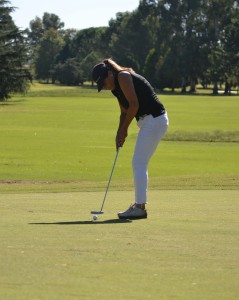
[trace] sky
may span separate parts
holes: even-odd
[[[59,17],[61,21],[65,23],[64,29],[73,28],[79,30],[92,27],[108,26],[108,23],[111,18],[115,19],[117,12],[124,12],[128,11],[131,12],[137,8],[140,0],[68,0],[64,1],[60,0],[9,0],[9,6],[16,7],[15,11],[11,14],[16,26],[22,29],[28,28],[30,21],[38,17],[42,18],[45,12],[55,14]]]

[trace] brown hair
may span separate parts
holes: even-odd
[[[114,61],[110,58],[106,59],[104,59],[103,62],[109,69],[109,70],[117,72],[117,73],[121,71],[125,71],[134,72],[134,70],[132,68],[128,67],[123,67],[119,65]]]

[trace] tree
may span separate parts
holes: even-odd
[[[81,61],[80,67],[82,71],[83,76],[83,80],[86,81],[91,81],[92,79],[92,66],[93,66],[100,61],[100,59],[96,52],[93,51],[90,53]]]
[[[60,80],[58,81],[62,84],[69,85],[78,85],[83,82],[82,77],[82,73],[81,71],[79,62],[75,59],[74,58],[72,59],[68,59],[65,63],[56,65],[54,71],[54,76],[55,80]]]
[[[53,72],[56,61],[56,58],[60,50],[63,46],[64,42],[59,32],[52,28],[45,32],[40,42],[40,44],[37,50],[37,55],[35,64],[36,78],[39,79],[45,80],[48,82],[50,78],[53,82],[54,81],[53,76]]]
[[[230,85],[239,85],[239,21],[238,17],[239,11],[239,2],[234,0],[234,4],[230,11],[229,15],[229,19],[225,25],[224,29],[221,35],[221,39],[223,47],[224,53],[226,82]],[[231,84],[228,83],[230,80]],[[228,92],[225,90],[226,94]]]
[[[113,57],[117,57],[117,61],[121,64],[127,65],[132,67],[135,71],[139,72],[143,72],[144,67],[146,58],[150,50],[155,46],[153,38],[153,31],[157,27],[155,22],[153,27],[150,21],[151,15],[146,18],[145,11],[137,10],[130,13],[118,14],[117,17],[116,24],[118,24],[119,28],[115,28],[110,40],[109,49],[110,52]],[[116,26],[111,20],[110,26]]]
[[[205,32],[207,37],[208,57],[208,61],[206,71],[206,77],[212,81],[214,86],[213,90],[213,94],[217,95],[218,91],[218,83],[224,81],[228,78],[233,66],[229,58],[228,53],[231,51],[227,47],[229,40],[234,43],[229,37],[230,35],[226,37],[230,30],[232,23],[232,15],[234,3],[237,1],[231,0],[222,0],[218,1],[214,0],[205,0],[204,6],[205,19],[204,24]],[[236,16],[234,17],[238,18],[238,11]]]
[[[155,48],[151,48],[146,58],[144,67],[143,72],[144,74],[154,87],[155,86],[156,86],[158,82],[157,83],[156,67],[158,60],[158,54]]]
[[[9,6],[8,7],[9,1],[4,0],[0,0],[0,101],[3,101],[9,98],[11,93],[18,92],[22,93],[26,91],[29,83],[30,75],[26,66],[25,65],[27,61],[27,54],[23,32],[19,31],[19,30],[15,25],[10,15],[14,8]]]
[[[77,33],[77,30],[73,29],[68,29],[64,31],[62,35],[64,42],[64,44],[62,48],[59,52],[56,59],[56,63],[63,63],[67,60],[74,57],[73,53],[72,52],[72,42],[75,37]]]
[[[81,61],[92,52],[98,53],[98,56],[102,56],[103,54],[105,55],[104,51],[101,49],[105,49],[106,45],[104,45],[103,36],[104,38],[105,28],[103,27],[95,28],[91,28],[85,29],[78,31],[73,40],[72,41],[71,47],[72,53],[73,56],[78,58],[79,61]]]
[[[55,29],[57,31],[62,30],[60,29],[64,28],[64,22],[61,22],[60,18],[56,15],[45,12],[43,16],[42,21],[44,32],[48,31],[50,29]]]
[[[82,73],[82,77],[83,81],[91,81],[91,70],[92,66],[98,62],[106,56],[107,56],[107,46],[108,48],[107,37],[105,27],[100,27],[98,28],[90,28],[81,30],[76,33],[69,42],[66,42],[62,52],[61,52],[59,57],[61,61],[68,55],[68,57],[75,58],[80,64],[80,68]]]
[[[26,33],[28,38],[29,50],[29,60],[31,64],[33,64],[37,61],[38,61],[37,55],[39,54],[39,49],[41,42],[44,38],[43,37],[48,30],[53,29],[57,32],[63,37],[64,32],[62,29],[64,26],[64,24],[57,15],[45,12],[42,18],[38,17],[38,16],[33,20],[30,21],[30,24],[28,29],[26,29]]]
[[[38,17],[37,16],[34,20],[30,21],[30,29],[27,29],[27,31],[29,43],[31,46],[33,48],[38,45],[44,33],[43,25],[42,20]]]

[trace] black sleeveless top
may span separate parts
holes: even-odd
[[[135,117],[137,121],[138,121],[140,117],[151,114],[154,118],[155,117],[159,116],[165,113],[165,109],[163,105],[159,100],[153,88],[150,84],[145,78],[138,74],[134,73],[130,73],[133,81],[133,83],[138,100],[139,104],[139,108],[137,113]],[[123,92],[120,87],[118,80],[118,75],[120,73],[115,74],[115,88],[116,89],[112,90],[112,94],[117,98],[119,103],[123,108],[128,109],[129,105],[128,101],[124,95]]]

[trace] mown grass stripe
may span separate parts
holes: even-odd
[[[179,141],[206,142],[239,142],[239,131],[228,131],[217,130],[213,131],[201,131],[203,132],[195,131],[178,131],[170,132],[165,135],[164,140],[169,141]]]

